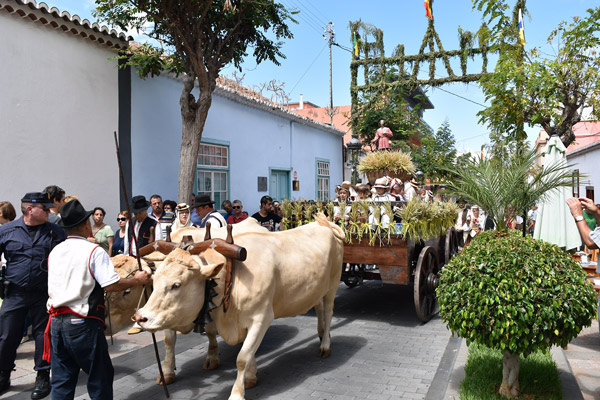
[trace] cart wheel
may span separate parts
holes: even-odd
[[[439,270],[437,257],[433,247],[427,246],[420,252],[416,267],[414,279],[414,302],[418,318],[424,322],[428,322],[437,311],[437,299],[435,294],[435,290],[438,285],[439,279],[437,274]]]
[[[450,227],[446,233],[445,248],[445,265],[449,262],[451,258],[458,254],[458,238],[457,233],[454,227]]]
[[[348,271],[343,274],[343,281],[349,288],[353,288],[360,284],[362,280],[363,269],[360,264],[348,264]]]

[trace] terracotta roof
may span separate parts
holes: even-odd
[[[567,151],[567,156],[575,152],[579,153],[580,150],[588,149],[594,144],[600,140],[600,121],[581,121],[573,126],[573,131],[575,135],[575,141],[568,146]],[[540,153],[545,146],[549,135],[542,129],[539,134],[534,144]]]
[[[127,48],[128,41],[133,39],[123,33],[107,27],[85,19],[81,19],[78,15],[71,15],[66,11],[62,11],[54,7],[49,7],[46,3],[42,2],[37,3],[35,0],[0,0],[0,9],[12,14],[16,14],[24,19],[50,26],[62,31],[94,41],[112,48],[121,49]]]
[[[337,136],[344,136],[345,132],[329,125],[328,123],[319,122],[290,110],[283,106],[236,82],[236,81],[220,76],[217,80],[217,86],[215,93],[235,101],[255,108],[260,109],[279,116],[305,125],[317,127],[322,130],[324,130]],[[174,75],[170,76],[177,79]]]

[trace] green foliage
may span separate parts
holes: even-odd
[[[500,400],[505,398],[498,394],[497,389],[500,385],[502,379],[503,357],[503,352],[473,342],[469,347],[469,355],[465,367],[466,376],[461,385],[460,400]],[[522,360],[519,373],[521,385],[521,398],[532,400],[562,400],[561,381],[555,364],[549,351],[537,351]]]
[[[451,176],[445,167],[454,164],[456,158],[455,141],[447,119],[440,127],[435,134],[428,132],[421,133],[421,146],[413,145],[412,156],[419,168],[427,178],[433,179],[435,181],[443,180]]]
[[[278,59],[286,57],[280,51],[282,44],[281,39],[294,37],[286,24],[288,20],[294,21],[291,14],[282,4],[267,0],[260,3],[233,0],[233,10],[224,10],[225,0],[206,0],[191,2],[174,2],[163,0],[134,1],[130,0],[96,0],[95,17],[123,30],[133,28],[146,34],[160,43],[150,55],[148,51],[137,52],[134,48],[130,49],[134,54],[138,54],[138,60],[131,60],[131,64],[144,69],[145,75],[157,75],[159,71],[155,65],[145,69],[149,64],[143,60],[142,56],[156,58],[157,54],[170,57],[187,73],[193,73],[197,76],[201,70],[220,69],[231,62],[238,68],[247,55],[249,49],[253,49],[253,56],[258,63],[269,60],[278,65]],[[273,33],[275,40],[266,36],[269,31]]]
[[[401,203],[358,201],[347,203],[339,203],[341,217],[338,223],[344,232],[348,243],[368,238],[370,245],[384,245],[390,241],[391,235],[400,234],[406,238],[417,241],[445,235],[448,229],[454,225],[458,209],[455,203],[435,201],[430,203],[415,199],[400,208]],[[283,218],[282,225],[285,230],[294,228],[314,221],[314,214],[320,211],[331,217],[334,213],[335,204],[331,202],[326,204],[303,201],[293,201],[285,200],[281,204]],[[401,217],[403,221],[402,231],[398,232],[380,221],[382,212],[390,216],[396,215]],[[375,218],[375,223],[370,225],[367,218],[372,214]],[[350,211],[346,212],[346,205],[350,205]],[[345,221],[346,214],[350,220]]]
[[[417,241],[445,235],[448,229],[454,225],[459,210],[455,203],[435,201],[431,203],[421,201],[416,198],[412,198],[400,211],[400,215],[403,223],[401,232],[403,236],[411,239]]]
[[[484,11],[484,16],[492,27],[486,34],[494,45],[500,49],[500,55],[493,73],[483,76],[479,82],[490,106],[478,113],[481,122],[486,124],[496,136],[491,139],[500,146],[516,142],[519,146],[527,138],[521,126],[525,123],[531,126],[540,125],[549,135],[558,134],[566,147],[575,139],[572,127],[581,120],[582,106],[591,106],[594,115],[600,118],[600,58],[597,51],[600,46],[600,7],[589,9],[586,18],[575,17],[571,23],[562,22],[549,36],[548,43],[553,47],[559,43],[554,55],[543,54],[538,47],[527,51],[518,43],[517,14],[519,6],[525,10],[524,1],[520,0],[512,11],[512,15],[508,15],[509,7],[506,0],[474,0],[474,8]]]
[[[566,346],[585,326],[589,326],[596,313],[597,300],[593,288],[589,283],[580,265],[572,259],[570,255],[554,245],[528,237],[521,237],[518,232],[504,233],[489,231],[479,234],[460,254],[451,259],[442,271],[437,292],[441,318],[453,332],[467,339],[468,343],[477,342],[496,349],[526,356],[534,351],[546,349],[553,345]]]
[[[568,171],[573,165],[546,165],[543,169],[535,168],[535,162],[538,156],[532,150],[521,154],[516,154],[504,162],[494,159],[488,159],[482,158],[465,160],[460,166],[448,168],[448,172],[455,177],[446,186],[447,191],[459,198],[465,199],[468,203],[477,204],[494,220],[498,230],[506,230],[506,208],[511,204],[517,211],[528,209],[538,201],[542,201],[550,190],[558,187],[571,185],[573,175]]]

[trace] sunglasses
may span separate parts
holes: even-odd
[[[243,207],[239,206],[234,206],[231,208],[236,209],[240,209]]]
[[[31,208],[40,208],[44,211],[49,211],[50,209],[50,208],[44,205],[40,205],[40,207],[31,206],[33,207]]]
[[[117,218],[117,221],[124,221],[128,220],[124,217],[120,217],[122,218]]]

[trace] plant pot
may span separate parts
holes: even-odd
[[[365,171],[368,180],[370,185],[373,186],[376,180],[381,177],[388,176],[392,178],[396,178],[402,180],[403,182],[410,179],[409,174],[403,171],[396,173],[388,169],[381,170],[377,170]]]

